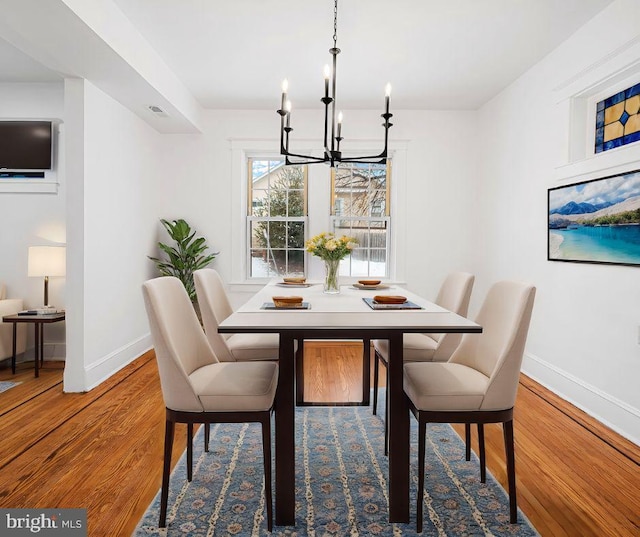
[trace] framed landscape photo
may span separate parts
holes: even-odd
[[[557,261],[627,265],[640,265],[640,169],[625,173],[548,189],[548,260]]]

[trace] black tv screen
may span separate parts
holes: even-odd
[[[0,169],[19,170],[48,170],[52,168],[52,121],[0,121]]]

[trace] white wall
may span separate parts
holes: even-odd
[[[594,84],[615,74],[620,59],[636,48],[640,35],[640,3],[630,0],[618,0],[481,110],[478,139],[481,149],[481,170],[471,191],[476,200],[474,267],[477,274],[476,297],[485,293],[491,282],[505,278],[523,279],[533,282],[538,289],[524,367],[526,372],[637,443],[640,443],[640,347],[637,342],[640,319],[640,268],[551,262],[546,260],[547,188],[609,174],[602,166],[613,159],[625,169],[640,169],[640,145],[625,149],[616,155],[596,156],[568,167],[569,135],[577,131],[568,124],[571,118],[570,88]],[[574,176],[565,170],[574,167],[586,172]],[[635,61],[638,66],[640,55],[636,54]]]
[[[150,347],[148,325],[141,294],[141,282],[153,276],[152,265],[146,258],[154,242],[157,222],[156,197],[158,178],[162,172],[159,165],[160,135],[138,117],[88,82],[80,80],[67,81],[67,124],[69,143],[68,159],[78,165],[69,171],[69,190],[67,224],[69,232],[68,247],[68,353],[65,374],[65,391],[79,391],[91,388],[115,372]]]
[[[28,278],[27,271],[28,247],[36,245],[54,245],[66,242],[65,215],[66,186],[63,180],[55,193],[12,192],[0,192],[0,275],[0,279],[7,284],[9,298],[23,298],[25,307],[43,306],[43,278]],[[64,110],[64,91],[62,83],[46,83],[30,84],[0,83],[0,119],[62,119]],[[65,331],[62,322],[46,327],[45,357],[64,358]],[[57,307],[65,307],[65,278],[51,278],[49,285],[49,301]],[[54,159],[55,170],[46,174],[58,178],[63,174],[64,166],[63,148],[64,144],[64,124],[61,124]],[[29,347],[33,346],[32,330],[29,330]]]

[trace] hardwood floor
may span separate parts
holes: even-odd
[[[23,383],[0,395],[0,507],[83,507],[88,509],[89,536],[129,536],[160,486],[164,419],[164,408],[153,353],[148,353],[87,394],[62,394],[62,364],[46,363],[39,379],[33,379],[33,369],[24,364],[14,377],[8,369],[0,370],[0,380],[17,380]],[[640,448],[622,438],[523,375],[516,405],[515,430],[519,505],[543,537],[636,536],[640,534]],[[305,349],[305,391],[308,401],[359,400],[361,393],[361,346],[351,343],[333,344],[310,342]],[[485,427],[488,468],[504,486],[506,477],[501,430],[498,426]],[[178,427],[174,453],[174,462],[185,447],[185,427]]]

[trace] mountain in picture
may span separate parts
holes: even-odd
[[[577,214],[583,214],[592,213],[615,204],[616,202],[609,201],[595,204],[585,202],[577,203],[571,200],[570,202],[559,208],[550,211],[550,214],[570,215]]]

